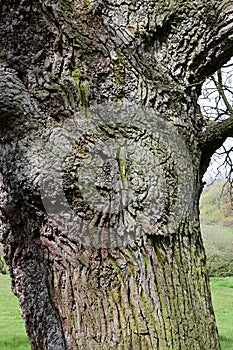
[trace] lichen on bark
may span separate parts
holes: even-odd
[[[202,187],[201,177],[215,148],[232,130],[232,119],[206,131],[197,101],[202,81],[228,60],[232,53],[233,7],[230,1],[124,1],[2,0],[0,4],[0,26],[2,34],[0,44],[0,84],[1,186],[5,195],[0,197],[4,232],[3,238],[6,260],[10,269],[13,290],[18,297],[32,349],[200,349],[217,350],[219,345],[205,265],[205,255],[199,228],[198,200]],[[218,134],[218,142],[213,141]]]

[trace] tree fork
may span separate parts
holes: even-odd
[[[84,1],[22,0],[18,2],[2,0],[0,5],[1,49],[0,89],[1,165],[1,203],[4,251],[10,271],[14,293],[18,296],[32,349],[200,349],[215,350],[220,348],[211,300],[205,262],[205,255],[200,233],[198,203],[201,187],[201,175],[211,155],[226,137],[232,134],[232,118],[205,131],[205,124],[198,110],[197,101],[201,82],[230,58],[232,53],[233,7],[231,1],[190,1],[186,2],[144,1]],[[81,228],[71,231],[62,229],[45,208],[40,180],[53,158],[49,148],[43,164],[46,145],[54,146],[58,156],[65,152],[64,137],[74,142],[62,160],[63,169],[54,162],[52,168],[64,171],[54,183],[58,186],[62,180],[67,201],[77,215],[83,219]],[[98,151],[90,164],[97,167],[95,188],[91,187],[88,176],[94,175],[90,166],[80,185],[76,179],[77,168],[84,173],[94,146]],[[110,227],[117,230],[118,245],[106,246],[106,229]],[[110,113],[108,122],[89,129],[100,113]],[[135,225],[139,217],[143,230],[131,237],[129,227]],[[121,122],[113,124],[114,110],[122,111]],[[70,137],[74,121],[79,133],[77,139]],[[129,232],[127,243],[119,238],[122,230]],[[110,197],[103,211],[98,211],[99,205]],[[90,235],[80,238],[85,226]],[[125,123],[136,114],[135,124]],[[84,189],[85,199],[80,194],[81,184]],[[168,142],[175,138],[174,147]],[[89,210],[93,202],[96,208]],[[109,148],[113,155],[109,158]]]

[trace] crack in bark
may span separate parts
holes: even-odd
[[[1,169],[6,195],[0,198],[6,225],[3,239],[7,261],[10,267],[15,292],[19,297],[33,349],[136,349],[200,349],[217,350],[219,346],[204,263],[204,256],[198,223],[198,196],[200,191],[199,166],[204,167],[214,150],[228,135],[232,135],[232,118],[203,131],[204,122],[199,114],[196,102],[201,81],[228,59],[232,52],[232,1],[142,1],[107,1],[3,0],[0,5],[1,51],[0,85]],[[78,114],[82,106],[86,110],[96,104],[124,100],[132,101],[137,106],[151,107],[163,115],[184,139],[187,147],[192,153],[187,167],[192,170],[187,179],[182,172],[180,158],[186,158],[177,151],[173,163],[171,153],[160,152],[159,166],[167,182],[168,192],[161,203],[171,210],[177,197],[182,196],[180,178],[186,186],[184,216],[168,228],[165,220],[160,228],[170,234],[155,236],[145,232],[128,246],[115,249],[84,247],[75,237],[76,232],[69,237],[58,229],[55,222],[48,219],[38,193],[38,163],[27,155],[34,139],[48,140],[54,125],[59,125],[72,115]],[[119,153],[118,164],[123,182],[129,181],[124,157]],[[93,216],[92,225],[105,226],[109,216],[104,213]],[[137,196],[148,196],[149,189],[142,185]],[[143,165],[146,155],[136,147],[133,152],[144,155],[140,160]],[[41,148],[36,143],[33,153],[40,154]],[[86,148],[79,143],[79,151]],[[166,218],[172,213],[164,212]],[[107,179],[107,170],[103,167]],[[166,131],[169,138],[169,127]]]

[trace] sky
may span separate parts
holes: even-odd
[[[218,121],[224,120],[229,116],[229,112],[226,107],[226,105],[223,100],[224,99],[220,97],[213,79],[218,80],[217,72],[213,78],[207,79],[202,88],[202,94],[199,99],[199,103],[203,114],[208,120],[215,120],[216,117],[219,117]],[[231,165],[233,166],[233,137],[227,139],[224,144],[213,156],[211,160],[210,165],[204,177],[204,181],[209,182],[214,180],[214,178],[226,177],[229,176]],[[222,83],[224,87],[224,93],[228,103],[233,110],[233,58],[221,69],[222,73]],[[228,152],[226,160],[226,154],[224,151],[225,150]],[[233,175],[231,173],[231,178]]]

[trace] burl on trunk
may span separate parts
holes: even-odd
[[[205,263],[205,254],[200,233],[198,204],[202,186],[202,176],[213,153],[233,131],[232,118],[208,127],[202,117],[197,101],[204,80],[230,58],[233,46],[233,6],[231,1],[104,1],[2,0],[0,4],[1,49],[0,54],[0,73],[1,193],[0,197],[2,237],[6,259],[10,272],[13,290],[19,300],[29,339],[33,350],[114,349],[185,349],[219,350],[219,344]]]

